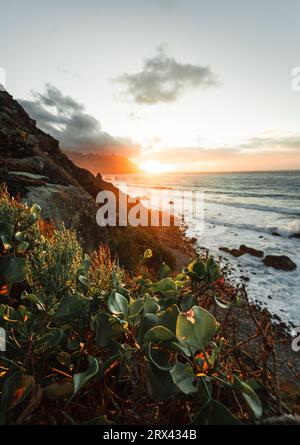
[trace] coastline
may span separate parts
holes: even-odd
[[[268,361],[268,366],[277,379],[280,390],[287,394],[287,399],[292,399],[293,403],[293,410],[296,406],[296,412],[300,415],[300,352],[294,352],[292,348],[292,336],[289,327],[278,317],[271,314],[268,309],[262,307],[254,301],[250,301],[246,290],[242,281],[238,286],[242,291],[239,294],[241,302],[239,306],[234,305],[228,310],[218,307],[211,298],[211,303],[207,308],[213,311],[217,319],[223,322],[227,318],[226,335],[232,335],[232,339],[236,344],[243,343],[245,346],[245,353],[250,355],[263,361],[265,356],[269,354]],[[203,249],[197,249],[194,238],[186,236],[186,227],[169,227],[168,230],[163,230],[157,234],[159,239],[164,241],[173,252],[177,254],[178,260],[177,266],[180,268],[197,255],[203,254]],[[268,331],[266,337],[256,337],[257,332],[264,327]],[[227,285],[235,292],[236,284],[230,283],[230,278]],[[225,278],[227,274],[225,269]]]

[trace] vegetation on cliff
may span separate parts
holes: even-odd
[[[141,257],[134,276],[118,266],[117,260],[111,257],[109,249],[103,245],[90,256],[84,255],[74,233],[63,226],[55,227],[39,218],[40,208],[36,205],[28,207],[12,197],[3,189],[0,196],[0,231],[1,245],[0,268],[1,287],[0,326],[6,333],[6,352],[0,353],[0,391],[1,395],[0,424],[79,424],[86,423],[109,424],[229,424],[252,423],[287,412],[276,387],[276,375],[270,371],[266,359],[259,362],[244,348],[245,342],[237,343],[233,330],[228,329],[230,311],[233,306],[241,304],[239,291],[228,287],[216,262],[210,257],[196,259],[174,277],[168,264],[162,263],[157,274],[151,265],[152,251],[148,248]],[[227,314],[217,320],[217,308]],[[258,329],[264,343],[269,337]],[[265,354],[273,351],[265,346]]]

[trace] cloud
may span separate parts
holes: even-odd
[[[137,104],[154,104],[162,102],[174,102],[186,89],[193,88],[215,86],[219,84],[216,76],[212,71],[209,66],[203,66],[180,63],[174,58],[167,55],[162,47],[158,47],[157,55],[144,61],[143,69],[139,72],[130,74],[125,72],[114,80],[126,87],[124,94],[132,98]]]
[[[289,135],[287,136],[263,137],[254,137],[250,139],[244,143],[239,145],[238,148],[245,151],[255,151],[259,150],[272,151],[272,152],[277,151],[281,152],[290,151],[300,151],[300,135]]]
[[[86,113],[83,105],[79,103],[71,97],[63,94],[58,88],[48,84],[44,94],[33,92],[34,100],[20,100],[20,102],[31,117],[36,120],[39,127],[60,141],[62,148],[82,152],[98,153],[100,152],[104,154],[113,153],[124,156],[129,156],[138,155],[140,151],[140,146],[131,142],[129,138],[116,138],[103,131],[100,122],[91,115]]]
[[[158,158],[163,163],[171,166],[174,171],[237,171],[279,170],[300,169],[300,135],[287,135],[289,136],[265,137],[254,137],[241,144],[231,147],[217,147],[213,148],[197,147],[188,147],[159,149],[149,150],[143,153],[143,160],[145,161]]]

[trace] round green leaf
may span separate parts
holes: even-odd
[[[168,329],[163,326],[155,326],[147,331],[145,335],[144,340],[146,342],[148,341],[154,344],[159,344],[164,342],[176,340],[176,338],[174,334]]]
[[[170,362],[169,359],[169,353],[158,348],[154,348],[150,342],[149,344],[148,353],[150,361],[159,369],[163,371],[169,371],[171,370],[173,366]]]
[[[195,378],[191,365],[188,363],[184,363],[176,362],[176,363],[170,372],[172,377],[175,384],[183,393],[187,395],[192,393],[197,392],[197,388],[198,387],[194,386]]]
[[[108,304],[107,302],[108,307],[111,312],[112,313],[118,315],[124,315],[125,319],[126,318],[128,313],[128,301],[124,296],[117,292],[112,292],[109,297],[108,300]]]
[[[255,391],[251,388],[251,386],[246,383],[242,381],[236,376],[235,375],[234,379],[237,386],[241,392],[244,399],[247,404],[253,413],[255,417],[255,418],[259,419],[262,415],[263,414],[263,410],[261,402]]]
[[[89,306],[89,300],[78,293],[69,296],[67,295],[63,297],[54,315],[53,314],[53,319],[57,320],[66,319],[70,319],[75,318],[79,316],[86,312]]]
[[[99,373],[99,364],[98,360],[94,357],[92,356],[88,356],[88,360],[89,364],[88,368],[85,372],[79,373],[78,373],[73,376],[74,390],[72,397],[73,398],[89,381]]]
[[[177,320],[176,333],[178,340],[189,347],[194,352],[199,350],[204,351],[211,340],[218,330],[218,324],[213,315],[203,308],[196,306],[194,306],[191,310],[185,313],[180,313]]]
[[[2,272],[3,275],[9,283],[13,284],[14,283],[23,282],[26,278],[25,265],[26,263],[25,258],[21,257],[13,257],[7,262],[6,266]]]

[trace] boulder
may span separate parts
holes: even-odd
[[[284,255],[279,255],[281,256],[275,255],[267,255],[264,259],[263,261],[266,266],[271,267],[278,270],[291,271],[296,269],[297,265],[288,257]]]
[[[242,252],[242,254],[246,254],[247,253],[251,255],[256,257],[263,258],[264,254],[264,252],[260,250],[258,250],[254,248],[249,247],[245,245],[241,245],[239,249],[240,252]]]
[[[251,255],[256,257],[263,258],[264,254],[264,252],[247,246],[246,245],[242,245],[238,248],[240,249],[230,249],[226,247],[220,247],[219,250],[230,254],[235,257],[239,257],[247,253]]]
[[[236,249],[230,249],[226,247],[220,247],[219,250],[224,251],[222,252],[228,253],[235,257],[239,257],[243,255],[243,254],[240,250]]]

